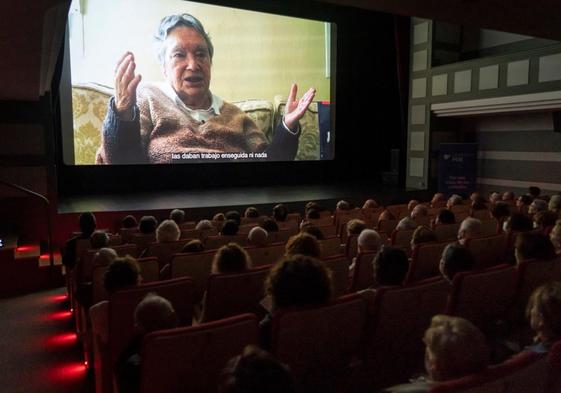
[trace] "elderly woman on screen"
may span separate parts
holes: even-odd
[[[224,101],[210,91],[211,69],[214,50],[212,43],[201,22],[189,14],[179,14],[163,17],[155,37],[159,46],[159,57],[165,81],[161,83],[146,83],[139,87],[141,75],[135,73],[136,64],[134,54],[130,52],[125,53],[117,64],[115,78],[115,96],[111,98],[102,131],[102,143],[96,158],[98,163],[122,164],[137,163],[169,163],[173,160],[185,158],[183,153],[188,153],[187,157],[205,159],[205,153],[267,153],[259,156],[271,160],[294,160],[297,150],[300,131],[298,122],[303,117],[315,94],[315,90],[311,88],[297,101],[297,85],[293,83],[288,97],[285,114],[275,131],[270,142],[249,116],[234,105]]]

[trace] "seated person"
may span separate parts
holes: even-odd
[[[346,225],[347,236],[349,237],[353,235],[359,235],[363,230],[367,228],[366,224],[363,220],[357,219],[353,219],[349,221],[348,221]]]
[[[321,247],[319,242],[317,238],[312,235],[307,233],[302,232],[289,238],[285,246],[285,256],[291,256],[297,254],[305,255],[311,257],[320,258],[321,254]]]
[[[278,222],[283,222],[287,220],[288,212],[288,210],[286,206],[282,204],[278,204],[274,206],[273,211],[273,219]]]
[[[245,210],[244,215],[244,217],[247,218],[256,218],[260,217],[260,214],[257,208],[253,207],[249,207]]]
[[[136,219],[133,215],[126,215],[121,221],[121,228],[125,228],[129,229],[132,228],[136,228],[138,225],[138,223]]]
[[[540,197],[541,193],[541,189],[539,187],[535,186],[532,186],[528,187],[528,194],[532,196],[532,198],[536,199],[536,198]]]
[[[237,235],[239,229],[239,225],[236,221],[231,219],[227,219],[224,224],[220,232],[220,235],[225,236],[233,236]]]
[[[435,225],[441,225],[454,224],[456,223],[455,214],[450,210],[446,208],[440,210],[435,220]]]
[[[492,192],[489,196],[489,202],[494,205],[495,204],[500,201],[502,201],[502,194],[501,194],[497,192]]]
[[[120,393],[136,393],[140,392],[141,373],[141,347],[143,337],[149,333],[160,330],[171,329],[177,327],[179,323],[176,313],[172,304],[166,299],[153,293],[149,293],[140,301],[135,310],[134,315],[134,321],[137,332],[136,336],[118,358],[115,368],[116,383]]]
[[[416,206],[420,204],[419,200],[413,199],[409,201],[407,206],[407,210],[411,213]]]
[[[409,383],[388,388],[383,392],[392,393],[421,393],[428,392],[440,382],[456,379],[485,370],[489,363],[489,350],[484,336],[480,330],[467,320],[462,318],[443,315],[437,315],[432,318],[430,327],[426,330],[423,340],[425,344],[425,365],[427,377],[417,379]]]
[[[385,208],[379,216],[378,219],[378,227],[382,221],[385,221],[396,220],[396,218],[391,211],[386,208]]]
[[[118,255],[114,249],[105,247],[105,248],[98,249],[100,250],[94,255],[93,261],[93,265],[96,266],[105,266],[109,265],[112,261],[118,257]]]
[[[533,221],[534,223],[533,227],[540,230],[545,233],[554,226],[558,218],[556,213],[552,211],[548,210],[543,210],[545,211],[540,211],[536,213],[533,217]]]
[[[421,204],[417,204],[411,212],[410,216],[401,219],[395,229],[398,230],[408,230],[415,229],[418,225],[416,219],[423,217],[428,217],[428,211],[427,207]]]
[[[217,222],[222,222],[226,220],[225,215],[222,213],[217,213],[213,216],[212,221]]]
[[[514,192],[510,191],[505,191],[502,196],[502,201],[506,202],[511,205],[515,204],[515,196]]]
[[[241,225],[241,216],[239,212],[234,210],[230,211],[228,211],[225,215],[225,220],[234,220],[237,224],[238,226]]]
[[[491,210],[491,214],[493,218],[500,222],[510,216],[511,212],[508,203],[501,201],[497,201],[493,206]]]
[[[516,206],[519,212],[526,214],[528,213],[529,206],[530,206],[533,201],[533,198],[529,195],[523,195],[519,196],[516,202]]]
[[[475,261],[471,251],[459,243],[450,243],[444,248],[439,265],[439,269],[443,277],[450,282],[452,282],[455,275],[460,272],[472,270],[475,265]]]
[[[504,221],[503,226],[503,230],[506,232],[520,232],[529,231],[533,229],[533,224],[531,219],[526,215],[522,213],[513,213],[509,218]]]
[[[471,210],[473,211],[482,210],[486,210],[488,209],[487,206],[485,199],[483,197],[477,196],[471,203]]]
[[[349,267],[349,277],[353,276],[356,263],[357,259],[363,254],[368,253],[372,253],[377,254],[380,250],[382,246],[383,242],[378,232],[372,229],[364,229],[360,234],[357,239],[357,256],[353,258]]]
[[[446,200],[444,193],[435,193],[432,198],[431,201],[431,207],[435,208],[437,207],[441,207],[444,203]]]
[[[556,214],[558,218],[561,218],[561,195],[552,195],[550,199],[548,205],[548,209]]]
[[[378,207],[378,203],[373,199],[367,199],[364,203],[362,207],[364,209],[374,209]]]
[[[203,231],[205,231],[213,229],[214,227],[211,221],[207,220],[208,219],[204,219],[202,220],[201,220],[196,224],[195,229]]]
[[[325,240],[325,237],[323,233],[320,228],[308,222],[304,222],[301,226],[300,231],[301,233],[305,233],[309,234],[313,236],[318,240]]]
[[[94,249],[98,249],[106,247],[108,247],[109,243],[109,235],[104,231],[97,230],[92,233],[92,234],[90,238],[91,242],[91,248]]]
[[[550,239],[555,248],[557,255],[561,254],[561,220],[558,220],[550,233]]]
[[[344,200],[340,200],[336,205],[336,210],[347,211],[351,209],[350,203]]]
[[[201,240],[198,239],[194,239],[185,244],[185,245],[182,250],[182,253],[190,253],[201,252],[205,250],[204,245]]]
[[[158,225],[158,222],[154,216],[144,216],[140,218],[139,229],[140,233],[145,234],[154,234]]]
[[[429,228],[425,226],[418,226],[413,233],[410,244],[413,251],[414,247],[422,243],[435,242],[438,240],[434,232]]]
[[[104,287],[109,296],[118,290],[137,285],[141,282],[142,278],[140,274],[140,269],[135,259],[129,256],[116,259],[111,262],[104,276]],[[93,305],[89,310],[90,320],[91,318],[92,333],[97,336],[102,343],[107,343],[108,337],[108,320],[109,300],[104,300]]]
[[[72,269],[75,265],[78,257],[76,248],[79,240],[90,239],[91,235],[92,235],[96,228],[96,219],[93,213],[88,212],[80,214],[79,218],[79,222],[80,234],[71,238],[66,242],[62,251],[62,262],[64,266],[68,269]]]
[[[471,204],[472,203],[478,200],[481,201],[485,202],[486,201],[484,197],[478,192],[472,192],[469,198]]]
[[[279,231],[279,227],[276,221],[270,218],[264,218],[260,224],[258,225],[262,228],[268,232],[268,233],[273,232],[277,232]]]
[[[320,211],[316,209],[307,209],[306,212],[305,219],[308,220],[316,220],[321,218]]]
[[[312,201],[309,202],[305,204],[305,215],[309,210],[313,209],[318,211],[318,212],[322,210],[321,206],[316,202]]]
[[[252,264],[251,258],[245,250],[236,243],[228,243],[217,250],[216,254],[214,256],[211,270],[212,274],[217,274],[238,273],[243,272],[251,268]]]
[[[541,233],[531,232],[522,232],[517,235],[514,246],[515,248],[515,258],[518,264],[519,263],[526,260],[536,259],[537,260],[550,260],[556,257],[555,249],[550,239],[545,235]]]
[[[319,259],[299,254],[294,255],[288,255],[275,264],[266,280],[265,285],[268,301],[261,303],[267,305],[269,313],[260,323],[261,337],[261,346],[267,350],[270,346],[270,332],[273,313],[279,309],[293,307],[319,305],[325,304],[331,299],[332,293],[331,273]]]
[[[480,220],[473,218],[469,217],[463,220],[458,231],[458,240],[462,245],[466,245],[468,241],[472,239],[481,235],[481,226],[482,224]]]
[[[392,286],[401,285],[405,279],[409,268],[409,262],[407,256],[403,250],[399,248],[384,246],[379,253],[375,256],[373,261],[374,279],[374,286],[371,288],[376,288],[384,286]]]
[[[528,213],[531,217],[541,211],[545,211],[548,210],[548,206],[547,202],[541,199],[535,199],[530,205],[528,209]]]
[[[169,219],[173,220],[178,226],[182,224],[185,220],[185,211],[180,209],[173,209],[170,213]]]
[[[236,356],[229,360],[221,374],[218,393],[296,393],[293,379],[287,366],[281,363],[270,354],[255,346],[251,345],[245,347],[241,355]]]
[[[159,243],[165,243],[178,241],[180,237],[181,233],[180,229],[178,225],[174,220],[169,219],[163,221],[158,227],[156,231],[156,241]]]
[[[454,206],[462,205],[463,203],[463,199],[460,195],[456,194],[453,194],[447,201],[446,207],[449,209],[450,209]]]
[[[539,353],[547,353],[554,342],[561,340],[561,281],[552,281],[537,288],[532,294],[529,300],[526,313],[531,327],[535,334],[533,344],[525,349],[531,351]]]
[[[251,229],[248,234],[248,245],[259,247],[263,247],[267,245],[268,243],[268,232],[264,229],[262,227],[256,226]]]

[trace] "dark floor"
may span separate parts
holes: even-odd
[[[87,375],[73,326],[73,320],[68,307],[65,287],[11,298],[0,299],[0,368],[0,392],[9,393],[94,393],[93,379]]]

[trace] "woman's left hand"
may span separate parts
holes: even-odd
[[[297,90],[298,89],[297,84],[292,84],[291,88],[286,105],[286,109],[284,117],[284,122],[287,127],[292,131],[297,131],[299,121],[304,115],[315,95],[316,91],[314,88],[310,88],[299,100],[296,100]]]

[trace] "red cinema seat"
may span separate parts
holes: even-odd
[[[428,243],[422,243],[415,246],[412,252],[412,256],[410,265],[406,280],[407,283],[413,283],[431,277],[440,276],[439,266],[443,250],[450,242],[430,242]]]
[[[355,259],[354,269],[352,270],[350,280],[350,291],[353,292],[369,288],[373,284],[374,280],[373,260],[376,254],[377,253],[370,252],[368,253],[359,253]]]

